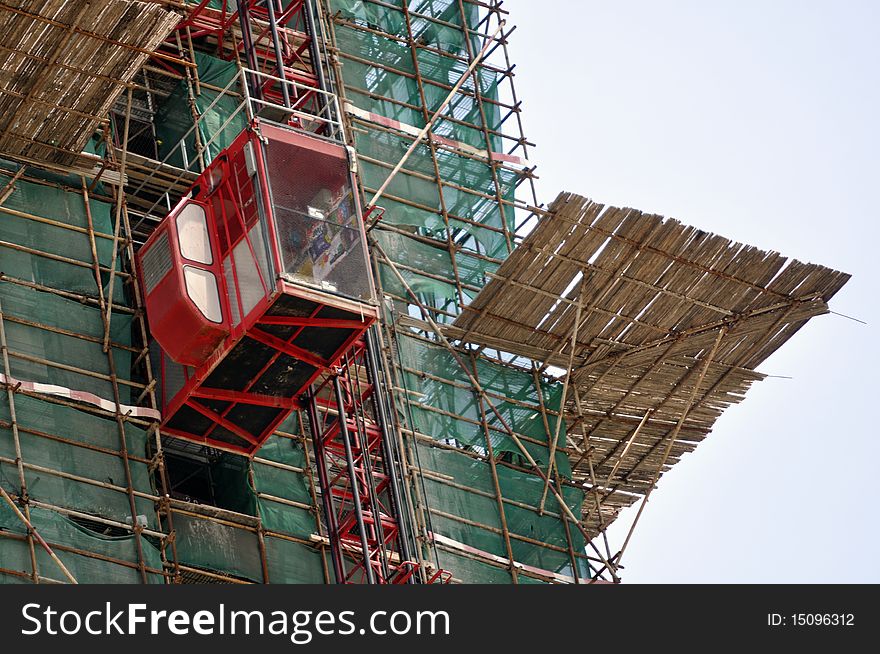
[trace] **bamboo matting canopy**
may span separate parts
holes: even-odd
[[[742,400],[751,383],[764,377],[754,369],[814,316],[828,312],[827,301],[847,282],[849,275],[814,264],[805,264],[651,214],[601,205],[574,194],[562,193],[551,206],[549,212],[500,267],[489,282],[446,331],[447,337],[521,355],[571,373],[565,402],[567,437],[574,477],[592,489],[584,505],[586,524],[593,534],[611,522],[619,511],[646,493],[660,475],[705,438],[723,409]]]
[[[142,66],[149,55],[169,34],[180,19],[180,14],[169,10],[161,3],[124,0],[13,0],[0,3],[0,153],[63,164],[74,161],[127,84]]]

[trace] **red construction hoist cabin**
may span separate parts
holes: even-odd
[[[181,438],[251,456],[293,409],[300,407],[299,397],[351,347],[377,317],[363,227],[346,149],[337,143],[256,121],[220,153],[138,252],[139,270],[152,337],[154,367],[159,381],[163,431]]]

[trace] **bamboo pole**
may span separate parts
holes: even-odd
[[[509,228],[504,204],[502,200],[502,187],[498,177],[497,166],[489,154],[488,163],[495,192],[495,200],[498,207],[508,253],[513,250],[513,240]],[[488,125],[481,87],[481,80],[477,73],[476,66],[472,66],[469,73],[472,78],[474,87],[474,94],[480,117],[480,128],[484,141],[487,154],[493,152],[492,141],[488,129]],[[468,59],[476,61],[481,61],[486,57],[487,47],[494,40],[494,36],[503,31],[504,21],[499,19],[499,27],[480,53],[475,57],[470,39],[466,37],[464,41]],[[458,6],[462,25],[467,29],[468,21],[468,16],[465,10],[463,0],[458,0]],[[500,40],[503,44],[507,40],[502,32]]]
[[[11,385],[6,383],[7,400],[9,406],[15,456],[15,465],[18,474],[19,490],[22,496],[27,497],[27,486],[24,472],[22,452],[15,402],[14,391]],[[0,302],[0,348],[2,352],[3,365],[7,381],[11,376],[11,370],[2,304]],[[28,547],[32,570],[32,578],[34,583],[39,583],[39,574],[34,545],[34,537],[28,533]],[[25,503],[25,512],[30,518],[29,505]]]
[[[676,441],[679,431],[694,405],[697,394],[710,364],[716,353],[721,341],[728,330],[728,326],[724,326],[719,329],[713,346],[707,355],[698,378],[695,383],[687,405],[669,437],[667,447],[642,500],[639,509],[622,545],[615,558],[615,564],[619,566],[622,556],[626,549],[651,494],[662,471],[664,465]]]
[[[564,420],[564,408],[566,403],[568,390],[572,372],[577,343],[577,337],[583,306],[583,293],[586,279],[582,277],[579,284],[575,318],[571,331],[571,339],[568,366],[566,372],[562,390],[560,409],[557,419],[553,438],[550,448],[547,477],[541,496],[539,514],[543,514],[546,498],[550,483],[550,478],[554,471],[556,450],[562,424]]]
[[[112,348],[104,350],[108,361],[109,376],[115,407],[115,419],[119,439],[126,484],[126,492],[128,497],[135,543],[135,548],[139,563],[141,579],[144,584],[148,583],[143,547],[141,540],[141,532],[143,528],[139,523],[136,505],[124,423],[125,417],[122,413],[118,380]],[[84,177],[81,177],[83,198],[87,220],[89,240],[98,295],[105,335],[109,334],[110,326],[110,317],[107,308],[100,269],[100,265],[96,247],[94,225],[92,218],[87,186]],[[123,192],[120,188],[118,192],[121,196]]]
[[[110,300],[107,306],[104,324],[103,350],[106,354],[109,349],[112,312],[113,303],[112,302],[118,255],[119,233],[122,220],[122,212],[124,201],[124,189],[120,187],[116,191],[115,217],[110,270],[107,296]],[[128,148],[128,142],[132,104],[132,89],[128,88],[127,100],[123,134],[123,148],[119,168],[120,178],[125,179]]]
[[[174,576],[173,581],[178,582],[180,578],[180,567],[177,554],[176,537],[170,504],[169,483],[160,431],[154,422],[149,428],[148,432],[153,434],[153,440],[161,497],[156,507],[157,523],[162,529],[161,513],[163,509],[168,525],[168,535],[160,540],[162,560],[167,563],[167,550],[169,544],[171,551],[171,564]],[[136,324],[142,344],[147,348],[148,338],[144,308],[139,284],[135,283],[132,288]],[[136,261],[132,240],[132,230],[126,205],[122,203],[122,216],[127,254],[127,258],[132,268],[132,274],[136,273]],[[154,410],[160,408],[155,391],[155,384],[150,357],[148,356],[143,359],[148,383],[142,394],[147,393],[150,405]]]
[[[551,439],[551,430],[549,424],[548,414],[544,400],[540,374],[534,360],[532,363],[532,376],[534,385],[539,402],[540,412],[545,435],[548,441]],[[548,515],[555,518],[561,518],[565,529],[565,534],[571,562],[575,577],[575,583],[580,584],[579,566],[572,539],[571,531],[567,517],[546,510],[543,515]],[[563,489],[559,473],[557,468],[554,478],[558,490],[562,495]],[[606,552],[606,558],[610,558],[610,552]],[[561,420],[561,411],[556,414]],[[560,409],[564,409],[564,404],[561,404]],[[531,509],[537,511],[537,507]]]
[[[489,463],[496,503],[499,511],[499,517],[501,525],[501,531],[510,564],[509,569],[513,584],[519,584],[518,573],[515,563],[515,559],[511,543],[511,533],[509,529],[502,493],[498,476],[494,450],[488,428],[488,424],[482,395],[478,396],[478,400],[483,434]],[[471,354],[471,361],[473,366],[474,376],[478,375],[475,358]]]
[[[15,184],[22,176],[26,170],[26,166],[21,166],[15,174],[11,177],[9,181],[0,193],[0,206],[2,206],[15,190]]]

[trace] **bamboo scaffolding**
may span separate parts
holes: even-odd
[[[394,237],[448,257],[448,266],[431,267],[417,258],[392,261],[377,242],[371,244],[378,289],[390,306],[379,333],[380,355],[393,397],[394,433],[407,483],[403,499],[415,533],[420,578],[439,568],[441,551],[505,571],[514,584],[525,578],[559,583],[564,575],[532,568],[515,559],[515,548],[525,545],[568,557],[576,584],[613,578],[649,497],[662,475],[706,437],[718,416],[763,376],[754,369],[813,316],[827,311],[827,302],[848,278],[841,273],[792,261],[630,209],[607,208],[565,193],[545,211],[537,200],[534,168],[510,164],[529,155],[507,42],[506,13],[499,2],[451,2],[444,17],[431,15],[430,9],[371,0],[369,4],[402,17],[399,33],[331,11],[319,1],[320,62],[305,54],[298,68],[326,64],[343,108],[350,97],[364,97],[419,116],[426,127],[419,129],[359,109],[343,116],[348,145],[377,134],[407,153],[391,162],[359,153],[359,161],[387,174],[377,189],[357,179],[362,198],[385,199],[438,217],[438,234],[409,224],[378,223],[373,236]],[[217,99],[200,116],[194,101],[203,89],[235,100],[238,112],[248,112],[248,96],[234,82],[221,89],[203,81],[194,63],[196,52],[222,48],[237,60],[242,29],[233,20],[223,38],[195,38],[188,26],[165,38],[186,8],[181,2],[153,3],[138,17],[131,10],[144,4],[127,0],[107,10],[80,0],[0,4],[0,26],[14,28],[21,39],[0,46],[0,68],[28,73],[0,89],[0,150],[19,165],[0,192],[0,210],[12,219],[64,230],[73,238],[88,238],[91,261],[46,251],[41,246],[0,241],[0,248],[91,271],[97,287],[93,293],[77,293],[0,273],[0,281],[80,302],[101,312],[101,337],[19,315],[0,315],[5,375],[11,380],[10,362],[23,361],[108,383],[116,410],[108,411],[5,384],[11,418],[0,426],[12,432],[16,456],[0,458],[19,472],[15,496],[26,521],[30,505],[133,534],[137,561],[127,561],[53,543],[52,548],[137,570],[142,582],[158,573],[168,582],[273,582],[272,539],[307,546],[320,553],[323,579],[329,582],[328,549],[308,439],[280,432],[304,451],[302,467],[257,456],[244,469],[257,506],[255,516],[179,499],[169,469],[169,452],[209,466],[216,454],[205,448],[189,448],[163,434],[156,423],[124,413],[120,390],[133,391],[138,406],[159,409],[140,290],[135,282],[135,250],[173,202],[187,192],[196,174],[129,148],[154,127],[156,104],[182,79],[193,112],[194,166],[204,169],[206,149],[232,118],[204,138],[199,128]],[[250,535],[260,568],[250,576],[194,564],[182,549],[173,518]],[[44,185],[41,169],[78,177],[83,201],[88,227],[2,207],[20,180]],[[119,447],[78,442],[75,434],[51,433],[18,424],[16,395],[74,408],[115,423]],[[28,497],[26,470],[127,496],[132,523]],[[125,479],[111,482],[22,460],[20,438],[34,438],[121,461]],[[92,370],[7,347],[4,323],[103,347],[108,367]],[[473,489],[440,471],[424,468],[418,452],[425,447],[456,453],[486,468],[492,490]],[[424,480],[495,502],[499,524],[489,524],[431,505]],[[467,379],[456,382],[405,364],[399,349],[403,337],[444,349]],[[406,79],[418,92],[406,100],[351,85],[341,73],[347,62]],[[408,374],[473,394],[467,417],[434,405],[407,385]],[[434,530],[432,516],[500,536],[505,557],[448,540]],[[484,388],[480,365],[484,363],[532,375],[529,402]],[[437,441],[444,435],[419,433],[413,412],[471,427],[481,438],[470,450]],[[511,530],[507,515],[517,509],[560,521],[566,540],[547,542]],[[312,513],[315,531],[304,536],[269,530],[262,504]],[[398,63],[339,49],[337,29],[392,44],[403,54]],[[291,499],[257,486],[257,465],[306,483],[309,498]],[[504,497],[498,471],[539,478],[542,492],[534,504]],[[545,440],[517,432],[501,412],[502,405],[540,414]],[[624,508],[642,502],[621,548],[613,555],[605,532]],[[436,189],[436,207],[389,191],[395,175]],[[418,276],[450,287],[448,300],[426,303],[402,274]],[[32,569],[0,573],[57,584],[37,567],[33,529],[24,534],[1,534],[28,545]],[[113,204],[112,233],[96,232],[88,202],[98,197]],[[131,346],[111,340],[111,319],[118,314],[133,318]],[[462,45],[451,49],[424,37],[424,25],[457,32]],[[477,183],[447,173],[453,161],[486,168],[488,177]],[[148,431],[148,453],[128,452],[126,422]],[[79,152],[99,126],[109,147],[104,158]],[[147,564],[141,541],[146,535],[158,543],[163,570]],[[445,129],[470,130],[480,141],[466,148],[444,138]],[[154,488],[135,488],[130,465],[149,465]],[[145,528],[138,522],[136,500],[152,503],[157,522]],[[520,458],[506,461],[492,446],[498,436],[513,442]],[[561,406],[546,406],[543,388],[548,382],[562,388]],[[437,81],[431,58],[448,62],[454,75]],[[585,492],[578,514],[566,504],[564,492]],[[542,469],[527,448],[547,447],[550,459]],[[558,471],[557,453],[569,458],[573,475],[569,480]],[[123,353],[132,357],[133,375],[116,374]],[[98,244],[112,243],[110,264],[99,262]],[[407,156],[421,146],[425,165],[407,164]],[[504,253],[483,247],[479,234],[496,239]],[[384,290],[380,266],[402,291]],[[156,65],[145,63],[149,54],[165,39]],[[304,43],[305,34],[287,29],[292,44]],[[122,286],[133,306],[112,299]],[[472,26],[470,7],[481,8],[479,22]],[[487,78],[505,91],[484,91]],[[39,44],[35,39],[37,23],[47,36]],[[500,222],[484,224],[488,214],[498,214]],[[113,106],[114,138],[107,115]],[[589,550],[574,544],[582,534]],[[439,108],[430,98],[447,96]],[[593,542],[601,533],[604,553]]]
[[[24,499],[28,497],[26,480],[24,472],[22,452],[15,405],[14,390],[10,385],[6,383],[7,400],[9,408],[15,455],[15,465],[18,473],[19,493]],[[11,378],[11,371],[2,304],[0,302],[0,348],[2,348],[2,356],[4,371],[7,379]],[[27,540],[31,565],[33,583],[39,583],[39,575],[34,546],[35,538],[29,530]],[[29,504],[24,502],[24,515],[29,524],[30,516]]]
[[[450,307],[453,311],[447,312],[432,306],[420,306],[422,311],[426,310],[435,315],[443,314],[455,317],[467,300],[462,290],[467,290],[471,295],[480,289],[476,285],[462,282],[457,266],[456,255],[462,247],[451,238],[450,217],[461,222],[501,234],[507,242],[508,250],[512,248],[514,237],[507,226],[511,221],[506,216],[502,221],[502,227],[487,226],[466,217],[453,216],[445,205],[443,188],[452,189],[474,197],[475,201],[484,201],[500,207],[502,212],[509,206],[511,211],[515,209],[532,209],[537,202],[534,198],[534,188],[532,184],[532,204],[510,199],[503,194],[492,161],[492,192],[485,191],[453,182],[442,175],[438,164],[437,149],[432,138],[425,138],[424,142],[427,153],[431,156],[432,175],[412,170],[402,165],[404,160],[398,161],[396,167],[391,163],[359,154],[359,158],[381,168],[388,169],[390,174],[386,177],[386,182],[382,187],[376,188],[362,187],[362,194],[367,198],[378,195],[386,195],[387,182],[394,173],[398,171],[402,174],[434,184],[438,187],[439,207],[420,206],[408,199],[393,195],[387,195],[393,200],[428,211],[437,213],[446,226],[445,246],[450,258],[449,281],[457,290],[457,307]],[[407,26],[407,32],[401,35],[399,42],[408,46],[413,67],[413,74],[389,67],[377,62],[369,61],[370,65],[382,70],[397,73],[415,80],[420,102],[418,105],[406,105],[422,114],[423,121],[430,127],[431,121],[428,111],[423,84],[432,84],[432,82],[423,80],[417,52],[434,50],[415,39],[407,19],[410,14],[409,8],[405,7],[400,10],[403,21]],[[463,420],[484,432],[487,439],[490,432],[508,433],[496,425],[490,423],[486,414],[486,399],[477,393],[477,407],[484,407],[481,419],[477,420],[460,416],[454,416],[435,407],[415,401],[398,381],[396,386],[403,389],[401,400],[406,407],[418,405],[420,409]],[[480,106],[478,112],[479,118],[472,123],[466,123],[447,113],[443,115],[442,120],[457,124],[467,125],[482,134],[488,153],[493,150],[490,144],[490,139],[496,137],[511,138],[508,134],[493,130],[488,126],[485,113]],[[437,241],[422,237],[418,234],[404,231],[379,223],[378,229],[392,231],[440,249],[444,247]],[[378,123],[373,124],[359,115],[348,116],[353,129],[357,131],[360,126],[385,132],[391,132],[389,128]],[[336,16],[333,24],[373,33],[395,40],[394,35],[387,35],[372,26],[368,27],[350,22]],[[443,277],[419,269],[417,265],[408,265],[404,263],[394,263],[397,268],[435,279],[445,281]],[[475,90],[462,91],[462,95],[472,98],[475,102],[479,102],[479,85],[474,72]],[[409,144],[410,152],[420,139],[404,132],[396,135]],[[497,489],[497,473],[494,469],[496,457],[491,456],[484,459],[492,467],[491,476]],[[425,473],[413,458],[411,449],[410,462],[416,475],[422,477]],[[465,52],[458,59],[464,64],[473,63],[474,56],[472,52]],[[339,53],[339,49],[334,49],[343,60],[342,65],[345,66],[345,60],[359,60],[348,53]],[[497,46],[506,46],[506,34],[494,38]],[[527,141],[521,134],[513,140],[522,148]],[[499,67],[486,64],[480,67],[487,71],[502,71]],[[512,574],[516,574],[517,567],[509,556],[509,564]],[[535,177],[529,169],[521,178],[531,180]],[[418,371],[419,377],[432,378],[429,371]],[[492,396],[497,400],[518,403],[515,399]],[[539,441],[521,435],[524,442],[528,441],[541,445]],[[490,260],[477,250],[474,257],[484,260]],[[414,303],[410,297],[399,298],[395,295],[395,299],[400,299],[405,303]],[[485,29],[488,34],[494,29],[487,20]],[[383,97],[379,99],[396,104],[396,99]],[[518,107],[510,107],[510,116],[518,112]],[[501,498],[501,509],[508,502],[507,498]],[[498,5],[492,5],[489,14],[496,12]],[[463,5],[459,4],[457,9],[464,15]],[[447,92],[454,89],[451,83],[445,88]],[[399,364],[394,362],[390,369],[396,370]],[[434,509],[426,506],[429,516]],[[443,84],[434,84],[437,88],[443,88]],[[352,87],[346,86],[342,91],[348,91]],[[427,522],[423,521],[424,528],[429,528]],[[548,444],[552,439],[552,435],[548,434]],[[502,162],[497,168],[506,168]],[[567,536],[570,551],[570,537]],[[393,333],[395,324],[390,326]],[[403,366],[402,371],[410,372]],[[367,94],[374,98],[376,94]],[[359,95],[364,92],[358,89]],[[453,382],[454,387],[460,385]],[[499,462],[502,466],[507,463]],[[367,63],[366,59],[360,63]],[[503,77],[510,77],[504,73]],[[392,332],[391,339],[395,338]],[[504,532],[505,527],[499,531]],[[394,360],[393,354],[390,358]],[[495,33],[499,34],[496,28]]]

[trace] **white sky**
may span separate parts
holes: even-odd
[[[604,202],[659,213],[746,243],[854,274],[832,303],[832,310],[868,321],[868,327],[834,315],[817,317],[762,366],[761,371],[794,379],[766,379],[720,419],[712,435],[663,479],[645,511],[624,559],[626,582],[880,582],[880,528],[875,496],[880,479],[880,435],[876,373],[880,366],[877,343],[878,241],[875,194],[880,180],[880,83],[880,3],[869,1],[638,1],[507,0],[504,5],[517,29],[510,42],[527,136],[539,145],[529,156],[538,165],[540,201],[547,202],[564,189]],[[618,547],[625,534],[620,527],[611,534]],[[617,522],[627,528],[635,513],[631,511]]]

